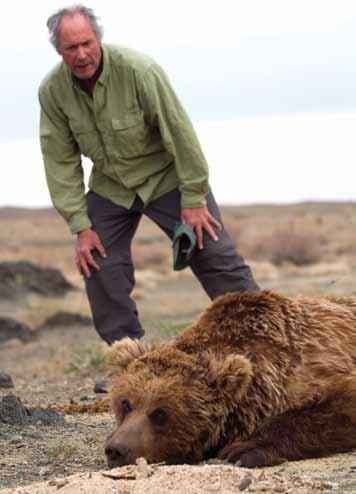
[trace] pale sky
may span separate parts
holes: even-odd
[[[210,165],[213,187],[220,202],[248,202],[297,200],[302,199],[354,198],[355,162],[354,138],[356,105],[356,1],[349,0],[222,0],[218,2],[206,0],[150,0],[111,1],[93,0],[87,3],[101,18],[104,29],[104,41],[129,45],[154,56],[165,69],[195,125]],[[38,143],[38,117],[37,88],[43,76],[60,59],[48,42],[46,18],[58,8],[69,4],[54,0],[28,2],[0,1],[0,54],[2,62],[0,86],[1,127],[0,142],[8,179],[0,184],[0,205],[49,205]],[[256,177],[262,180],[263,186],[256,186]],[[240,184],[241,190],[234,189],[232,184]]]

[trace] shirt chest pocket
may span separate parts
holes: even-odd
[[[70,122],[70,126],[72,130],[75,139],[78,144],[81,154],[90,158],[94,160],[102,159],[102,147],[98,133],[97,129],[93,126],[86,126],[80,125],[76,122]]]
[[[112,138],[111,143],[112,147],[111,151],[116,158],[129,158],[138,157],[144,155],[149,142],[150,130],[144,119],[142,110],[136,112],[128,113],[117,118],[112,118],[111,125]]]

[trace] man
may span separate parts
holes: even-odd
[[[96,328],[101,337],[109,344],[126,336],[139,339],[144,333],[139,321],[135,303],[130,297],[134,282],[134,272],[131,257],[131,241],[142,215],[147,215],[172,239],[177,222],[185,223],[195,230],[198,244],[191,260],[190,266],[211,299],[227,291],[258,289],[249,268],[235,249],[221,222],[219,211],[209,188],[207,165],[191,123],[174,93],[162,69],[149,57],[124,47],[102,44],[102,31],[92,10],[81,5],[61,10],[49,18],[47,23],[52,42],[63,60],[45,78],[39,90],[41,110],[41,145],[50,193],[55,207],[68,223],[72,233],[77,235],[76,248],[76,263],[79,271],[83,274]],[[90,157],[93,163],[88,194],[84,194],[81,154]]]

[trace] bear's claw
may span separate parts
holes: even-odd
[[[285,460],[276,455],[251,441],[251,442],[245,441],[247,442],[235,442],[227,446],[221,450],[218,456],[221,459],[225,459],[236,466],[248,468],[252,468],[276,465],[281,463]]]

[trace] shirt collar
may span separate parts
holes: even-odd
[[[103,44],[102,46],[103,66],[101,74],[97,82],[104,85],[104,87],[107,83],[109,75],[109,55],[107,46]]]

